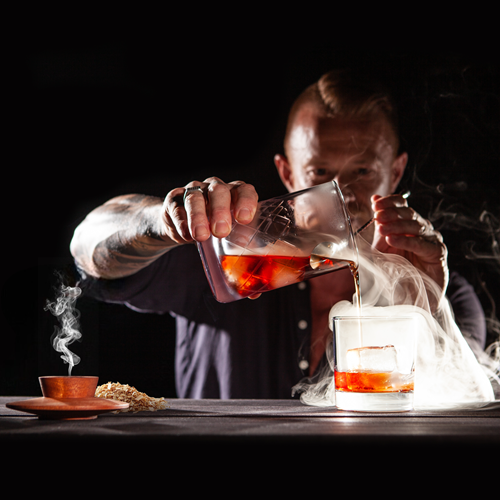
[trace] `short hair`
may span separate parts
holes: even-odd
[[[372,78],[348,69],[340,70],[333,70],[325,74],[316,82],[304,90],[295,101],[289,113],[287,130],[285,137],[285,150],[286,152],[288,139],[296,114],[305,103],[315,103],[326,116],[350,119],[375,119],[384,116],[395,135],[397,150],[399,146],[399,131],[397,111],[396,106],[387,88]]]

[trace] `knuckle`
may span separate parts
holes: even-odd
[[[183,196],[184,192],[184,188],[176,188],[169,192],[166,196],[164,200],[163,206],[165,210],[178,205],[182,205]]]
[[[208,191],[212,194],[219,195],[223,193],[228,193],[229,189],[227,185],[225,183],[214,181],[216,182],[211,182],[208,187]]]
[[[187,184],[181,189],[185,189],[189,187],[195,187],[204,184],[198,181],[194,180]]]
[[[235,189],[239,191],[242,190],[250,190],[254,187],[253,186],[244,182],[244,181],[237,180],[229,183],[229,184],[231,187],[231,189]]]
[[[204,183],[207,184],[211,185],[214,184],[225,184],[220,178],[213,176],[211,176],[204,180]]]
[[[237,188],[238,192],[242,194],[243,196],[247,198],[251,198],[256,201],[257,199],[258,201],[258,195],[256,190],[254,186],[253,185],[242,182],[237,186]]]
[[[434,231],[434,227],[430,220],[426,219],[424,219],[424,223],[426,224],[428,228]],[[437,231],[436,232],[437,234]]]
[[[167,193],[165,200],[169,200],[170,201],[177,196],[182,195],[184,191],[184,188],[176,188]]]
[[[437,248],[436,253],[438,260],[445,262],[447,261],[448,255],[448,251],[447,247],[443,242],[435,240],[436,241],[432,241],[433,245]]]
[[[163,204],[163,208],[165,211],[172,212],[172,213],[179,210],[183,207],[184,203],[183,202],[183,195],[181,194],[175,194],[171,196],[167,196]]]

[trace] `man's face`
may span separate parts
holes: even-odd
[[[313,106],[306,106],[296,117],[288,138],[287,156],[277,155],[275,161],[282,180],[289,191],[295,191],[334,180],[338,183],[343,194],[355,229],[361,226],[373,216],[370,198],[375,194],[383,196],[393,193],[403,174],[407,158],[406,154],[396,156],[396,142],[393,133],[385,119],[381,118],[374,121],[331,118],[321,115]]]

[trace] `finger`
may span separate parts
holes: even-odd
[[[204,181],[209,183],[207,189],[207,196],[209,208],[209,216],[210,230],[215,237],[222,238],[226,237],[230,232],[232,227],[231,204],[232,198],[229,185],[217,178],[211,178]]]
[[[407,207],[408,205],[407,199],[403,195],[397,194],[382,197],[378,195],[373,195],[371,199],[372,203],[372,208],[374,212],[375,212],[395,207]]]
[[[258,196],[256,190],[252,185],[239,181],[235,181],[230,183],[232,186],[231,192],[235,218],[239,223],[246,224],[250,223],[253,219],[257,210]]]
[[[376,217],[376,226],[380,234],[384,236],[387,236],[391,234],[414,236],[422,236],[426,233],[430,236],[430,232],[428,228],[416,219],[399,219],[384,221],[382,222]]]
[[[375,212],[374,215],[375,220],[379,223],[386,223],[402,219],[411,220],[416,219],[418,216],[414,210],[408,207],[389,207]]]
[[[239,223],[246,224],[250,223],[253,219],[257,208],[258,196],[253,186],[240,181],[234,181],[229,183],[225,183],[217,178],[209,178],[204,181],[209,183],[207,190],[209,202],[209,210],[211,229],[213,234],[220,238],[227,236],[231,230],[232,226],[232,210],[235,218]]]
[[[376,227],[381,235],[386,236],[393,234],[398,235],[416,236],[423,237],[431,241],[442,241],[442,235],[434,229],[433,225],[427,220],[423,218],[410,208],[403,209],[391,209],[375,213]]]
[[[187,222],[191,238],[199,242],[207,240],[210,235],[210,228],[208,219],[206,202],[204,193],[198,190],[186,191],[185,188],[183,203],[187,219]],[[186,186],[186,188],[198,186],[203,190],[206,189],[206,183],[192,182]]]
[[[162,218],[165,228],[166,234],[174,241],[178,243],[183,243],[193,241],[189,230],[186,212],[183,201],[184,188],[177,188],[168,193],[163,203]]]

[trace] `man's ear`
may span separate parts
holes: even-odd
[[[293,176],[291,168],[287,158],[281,154],[276,154],[274,157],[274,162],[277,169],[280,177],[282,181],[285,186],[290,192],[293,191]]]
[[[391,194],[395,192],[397,187],[403,176],[408,160],[408,155],[405,151],[395,158],[395,159],[392,165],[391,191]]]

